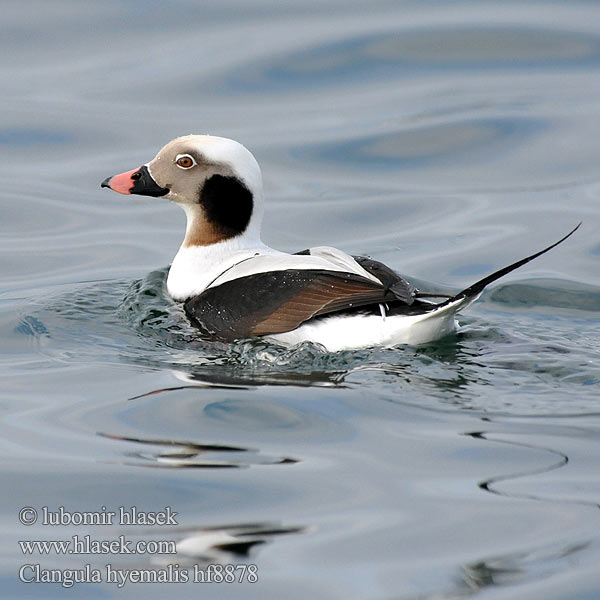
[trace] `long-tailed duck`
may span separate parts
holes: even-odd
[[[553,248],[572,235],[579,225],[559,241],[540,251],[493,273],[453,296],[422,292],[382,263],[368,258],[350,255],[331,247],[317,247],[290,254],[271,249],[261,241],[260,233],[263,210],[263,188],[260,168],[253,155],[241,144],[229,139],[205,135],[189,135],[170,141],[148,164],[108,178],[101,185],[120,193],[163,197],[179,204],[187,214],[187,226],[184,240],[171,265],[167,281],[168,293],[177,301],[182,301],[188,318],[207,337],[223,341],[262,335],[286,345],[309,341],[320,344],[330,351],[402,344],[421,344],[437,339],[455,329],[455,315],[476,300],[488,284]]]

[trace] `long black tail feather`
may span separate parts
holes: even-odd
[[[465,298],[473,298],[477,296],[483,291],[486,286],[514,270],[533,260],[554,248],[566,240],[578,230],[582,223],[581,221],[576,227],[558,241],[538,252],[509,265],[489,275],[470,286],[443,303],[443,305]]]

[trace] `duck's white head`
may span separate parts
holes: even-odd
[[[185,210],[188,223],[183,247],[206,246],[235,238],[243,238],[249,243],[260,240],[260,232],[263,208],[263,191],[260,167],[252,154],[242,144],[230,139],[206,135],[187,135],[173,140],[164,146],[152,160],[141,167],[107,178],[101,185],[123,194],[138,194],[166,198],[178,204]]]

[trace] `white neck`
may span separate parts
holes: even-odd
[[[185,211],[187,219],[186,236],[171,265],[167,281],[168,292],[176,300],[184,300],[203,291],[222,273],[235,264],[251,256],[278,253],[261,242],[260,234],[263,212],[263,202],[262,187],[259,182],[253,182],[254,191],[253,195],[254,203],[252,215],[245,231],[240,235],[207,245],[191,245],[186,242],[194,238],[201,219],[198,205],[182,203],[178,205]]]
[[[184,300],[190,297],[201,293],[220,275],[232,266],[245,259],[256,255],[277,254],[278,252],[265,245],[258,236],[253,236],[246,232],[242,235],[209,245],[197,245],[189,246],[182,244],[174,259],[170,268],[167,283],[168,293],[176,300]],[[191,218],[188,218],[188,230],[189,232]]]

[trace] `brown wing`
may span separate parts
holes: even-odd
[[[354,274],[330,271],[308,270],[288,270],[256,274],[220,284],[187,301],[183,307],[194,324],[211,336],[228,341],[233,339],[251,336],[281,333],[292,330],[313,317],[351,308],[387,301],[398,301],[397,297],[382,285]]]
[[[261,335],[279,333],[292,330],[313,317],[384,300],[384,287],[364,278],[351,279],[345,274],[337,274],[323,273],[297,291],[293,297],[279,306],[254,326],[250,332],[254,335]]]

